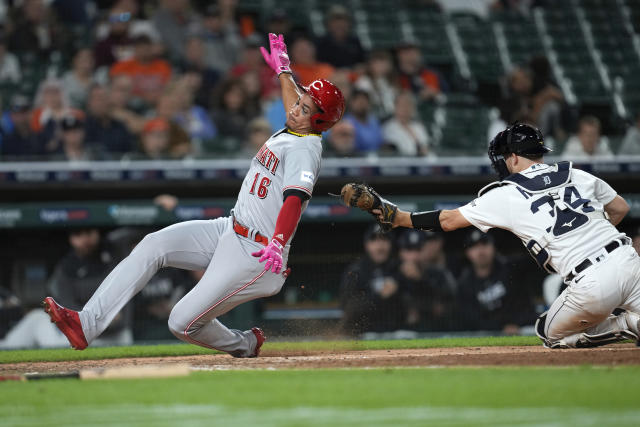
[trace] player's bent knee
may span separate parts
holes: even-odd
[[[168,323],[168,327],[171,332],[178,338],[182,340],[186,339],[186,335],[185,331],[189,326],[189,322],[185,322],[184,320],[181,320],[179,315],[175,313],[175,309],[170,312]]]

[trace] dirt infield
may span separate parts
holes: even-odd
[[[58,362],[42,362],[7,364],[0,365],[0,375],[17,374],[32,372],[61,372],[89,368],[158,364],[177,362],[190,364],[194,370],[264,369],[377,367],[464,366],[566,366],[586,364],[610,366],[623,365],[640,365],[640,348],[632,344],[621,344],[591,349],[550,350],[542,347],[466,347],[394,350],[293,352],[286,354],[265,350],[259,359],[237,359],[221,354],[173,357],[135,358]]]

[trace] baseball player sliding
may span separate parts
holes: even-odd
[[[490,143],[489,158],[500,179],[481,189],[476,199],[458,209],[407,213],[381,197],[371,187],[361,184],[346,184],[341,195],[344,203],[371,212],[385,228],[404,227],[438,231],[450,231],[472,225],[485,232],[494,227],[510,231],[520,238],[537,263],[546,270],[561,274],[568,286],[536,323],[536,332],[547,348],[592,347],[626,339],[638,340],[640,333],[640,258],[630,244],[630,239],[615,227],[628,212],[629,206],[607,183],[581,170],[573,169],[570,162],[543,164],[543,155],[550,151],[544,144],[542,134],[532,126],[516,123],[498,134]],[[616,307],[627,310],[616,317],[611,314]]]
[[[307,87],[299,87],[292,77],[287,50],[282,35],[269,34],[270,51],[261,48],[265,61],[277,74],[281,84],[283,100],[287,113],[286,127],[272,135],[254,157],[240,190],[237,202],[230,216],[213,220],[189,221],[173,225],[146,236],[122,262],[115,267],[80,312],[64,308],[48,296],[44,301],[45,310],[76,350],[84,349],[105,330],[115,316],[132,297],[139,292],[159,269],[167,266],[193,270],[206,269],[199,283],[174,306],[169,318],[168,325],[173,334],[181,340],[201,346],[224,351],[235,357],[257,357],[265,338],[263,331],[256,327],[246,331],[230,329],[215,319],[243,302],[276,294],[284,284],[290,244],[301,215],[308,203],[318,176],[321,160],[321,132],[327,130],[340,120],[344,111],[344,99],[339,89],[327,80],[316,80]]]

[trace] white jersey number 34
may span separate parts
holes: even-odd
[[[574,230],[587,223],[589,220],[588,216],[583,214],[592,212],[596,209],[589,205],[591,201],[582,197],[574,186],[568,186],[564,188],[564,194],[561,198],[559,194],[561,190],[549,193],[533,201],[530,208],[532,213],[536,214],[544,204],[548,204],[551,208],[548,212],[549,215],[556,218],[555,224],[545,231],[550,232],[553,227],[553,235],[558,236]],[[578,207],[581,212],[577,211]]]

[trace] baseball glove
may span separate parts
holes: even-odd
[[[340,197],[342,201],[346,206],[357,207],[372,214],[385,231],[391,230],[393,222],[395,218],[398,209],[396,205],[383,198],[371,187],[362,183],[348,183],[343,186],[341,190]],[[380,214],[372,212],[375,209],[379,210]]]

